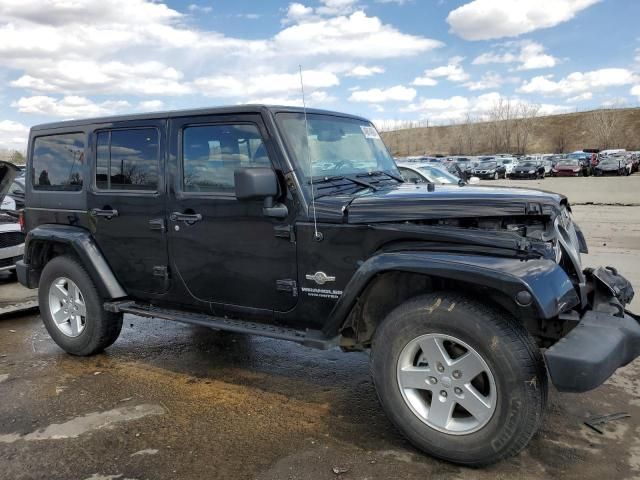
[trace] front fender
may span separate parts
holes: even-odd
[[[431,277],[458,281],[474,286],[487,288],[500,292],[512,302],[508,309],[517,317],[524,316],[533,316],[543,319],[550,319],[579,304],[580,300],[570,279],[563,269],[550,259],[534,259],[524,260],[509,258],[414,251],[382,253],[365,261],[355,273],[345,288],[343,294],[331,312],[329,320],[325,325],[324,332],[329,335],[336,335],[356,303],[358,298],[376,275],[387,272],[398,271],[423,274]],[[516,300],[516,296],[524,290],[531,295],[531,300],[527,305]]]
[[[66,245],[76,254],[82,264],[103,294],[112,299],[128,296],[120,284],[102,254],[89,231],[80,227],[66,225],[46,224],[32,229],[26,236],[24,258],[20,268],[25,274],[19,276],[19,281],[29,288],[36,288],[41,268],[45,265],[36,266],[37,259],[33,258],[39,243],[50,244],[54,243]]]

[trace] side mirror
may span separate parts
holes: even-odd
[[[274,198],[278,193],[278,180],[276,174],[271,168],[265,167],[258,167],[254,168],[243,168],[234,170],[235,191],[235,195],[238,200],[264,200],[263,212],[265,216],[280,218],[285,218],[288,214],[288,210],[286,206],[281,204],[274,204]]]

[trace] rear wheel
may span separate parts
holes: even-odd
[[[375,335],[371,357],[371,371],[381,404],[390,419],[413,444],[427,453],[445,460],[468,465],[485,465],[515,454],[523,449],[541,425],[547,394],[547,378],[540,352],[522,325],[503,312],[458,294],[434,293],[410,300],[393,311],[379,327]]]
[[[110,313],[103,309],[104,301],[90,276],[76,260],[69,256],[60,256],[53,259],[46,264],[41,275],[38,294],[41,316],[46,328],[53,339],[62,349],[71,354],[85,356],[99,352],[113,344],[118,337],[122,327],[122,314]]]

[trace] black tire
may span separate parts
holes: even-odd
[[[89,274],[75,258],[68,256],[57,256],[46,264],[41,274],[38,293],[41,317],[48,332],[57,345],[67,352],[73,355],[86,356],[100,352],[114,343],[117,339],[122,328],[122,314],[113,313],[105,311],[103,307],[104,299],[100,294]],[[76,337],[67,336],[55,325],[49,305],[49,290],[54,281],[61,277],[65,277],[73,281],[79,288],[83,296],[86,312],[84,330]]]
[[[381,405],[392,422],[416,447],[433,456],[448,461],[469,466],[487,465],[516,454],[524,448],[541,426],[547,398],[548,384],[546,371],[541,353],[524,327],[509,314],[461,294],[445,292],[436,292],[411,299],[398,307],[384,320],[375,333],[370,362],[371,372]],[[423,422],[405,402],[398,383],[397,366],[402,351],[412,340],[429,333],[449,335],[463,341],[476,350],[490,368],[495,380],[497,398],[493,415],[483,427],[469,434],[455,435],[439,431]]]

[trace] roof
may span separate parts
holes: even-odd
[[[257,104],[250,104],[246,105],[238,105],[230,106],[210,107],[195,109],[175,110],[114,116],[80,119],[34,125],[31,130],[44,130],[60,128],[67,128],[95,124],[137,120],[165,119],[189,116],[253,113],[261,113],[266,112],[277,113],[282,112],[303,113],[304,109],[300,107]],[[310,114],[326,114],[347,117],[369,122],[366,118],[354,115],[332,111],[307,108],[306,111]]]

